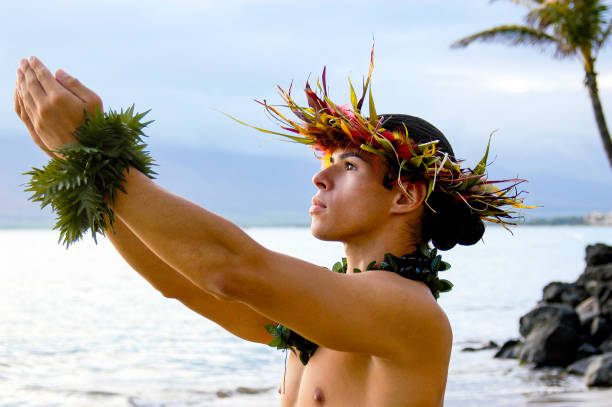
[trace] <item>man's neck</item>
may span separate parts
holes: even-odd
[[[384,255],[388,252],[399,257],[407,253],[411,253],[417,250],[420,242],[420,234],[412,234],[402,230],[392,231],[388,230],[379,236],[369,236],[365,238],[354,239],[348,242],[344,242],[344,246],[347,259],[347,273],[352,273],[356,267],[363,272],[372,261],[376,261],[377,264],[384,260]]]

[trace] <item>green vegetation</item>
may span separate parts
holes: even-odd
[[[584,84],[588,89],[600,135],[610,165],[612,168],[612,143],[599,97],[595,68],[595,63],[599,52],[608,40],[612,27],[611,22],[607,17],[609,8],[602,0],[509,0],[527,7],[529,11],[525,17],[525,25],[504,25],[485,30],[461,39],[452,44],[452,48],[463,48],[476,41],[489,42],[497,41],[506,43],[512,46],[525,45],[535,46],[544,49],[552,45],[555,49],[554,56],[558,58],[576,58],[580,60],[585,72]]]

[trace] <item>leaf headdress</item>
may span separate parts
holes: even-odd
[[[294,101],[291,95],[291,85],[287,91],[278,86],[279,92],[285,103],[283,107],[288,108],[295,118],[286,116],[275,106],[264,101],[258,101],[285,132],[269,130],[254,126],[230,116],[234,120],[260,131],[285,137],[295,142],[311,146],[327,164],[334,149],[351,148],[363,150],[386,160],[394,176],[394,181],[404,190],[403,183],[412,180],[421,180],[426,183],[427,193],[425,205],[433,190],[445,193],[464,203],[482,219],[504,225],[516,224],[517,209],[533,207],[524,206],[521,194],[516,187],[525,180],[515,179],[495,181],[488,179],[486,172],[490,141],[482,158],[474,168],[462,168],[460,161],[438,148],[439,140],[420,143],[411,138],[405,125],[399,129],[386,129],[385,124],[391,117],[377,115],[370,84],[374,65],[372,49],[368,75],[364,82],[361,94],[359,98],[349,78],[351,104],[339,105],[331,101],[328,95],[325,67],[320,80],[316,81],[316,92],[306,81],[305,92],[308,106],[301,106]],[[367,95],[369,109],[369,117],[362,115],[362,108]]]

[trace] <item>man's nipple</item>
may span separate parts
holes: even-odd
[[[319,405],[323,405],[325,401],[325,399],[323,391],[320,387],[317,387],[314,392],[314,393],[313,397],[316,404]]]

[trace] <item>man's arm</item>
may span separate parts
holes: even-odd
[[[272,339],[264,326],[273,322],[247,306],[236,302],[223,301],[200,289],[183,276],[160,259],[140,241],[119,217],[115,217],[114,234],[111,230],[106,230],[106,235],[123,258],[142,276],[165,296],[171,298],[175,298],[194,311],[212,320],[243,339],[255,342],[268,343]],[[72,96],[79,99],[73,101],[76,105],[91,111],[96,107],[103,108],[100,98],[73,78],[69,77],[64,77],[63,85],[66,91],[65,96]],[[54,159],[56,155],[49,150],[52,146],[46,145],[41,139],[37,132],[47,133],[43,126],[34,126],[26,109],[18,87],[14,94],[15,110],[26,126],[34,142]],[[30,107],[30,114],[34,113]]]
[[[415,353],[405,350],[408,344],[426,349],[448,349],[450,338],[445,317],[426,286],[384,271],[373,271],[354,275],[336,274],[325,268],[288,256],[271,251],[259,245],[234,224],[188,201],[165,190],[138,171],[131,170],[127,175],[125,187],[128,194],[118,193],[114,208],[115,212],[153,252],[200,288],[222,298],[243,303],[272,320],[278,321],[318,344],[335,350],[370,354],[397,359],[400,354]]]
[[[130,266],[166,297],[176,299],[194,311],[215,322],[230,332],[246,340],[268,344],[272,338],[263,326],[274,323],[244,304],[222,300],[199,288],[160,259],[143,244],[129,229],[122,220],[116,217],[114,225],[115,232],[107,230],[106,235],[116,249]]]
[[[353,275],[341,275],[312,264],[265,249],[232,223],[162,188],[138,171],[132,170],[127,174],[125,186],[127,194],[119,193],[114,208],[117,215],[146,246],[167,264],[199,288],[218,298],[242,303],[273,321],[278,321],[319,345],[336,350],[369,354],[409,363],[414,362],[416,348],[424,350],[430,365],[446,366],[450,337],[447,320],[426,286],[421,283],[410,281],[389,272],[375,271]],[[44,145],[51,149],[73,140],[72,132],[83,120],[83,104],[74,100],[38,60],[34,59],[30,63],[24,62],[19,73],[18,88],[29,118]],[[77,97],[85,102],[92,96],[86,93]],[[245,200],[251,197],[240,196],[240,186],[236,184],[236,195]]]

